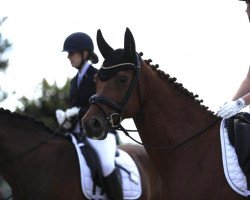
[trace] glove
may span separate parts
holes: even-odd
[[[227,118],[226,119],[231,117],[237,114],[240,110],[246,106],[245,103],[245,101],[241,98],[239,98],[239,99],[235,101],[231,101],[226,103],[218,110],[217,115],[223,118]]]
[[[58,123],[60,126],[64,123],[65,119],[66,119],[65,112],[59,109],[58,108],[55,112]]]
[[[70,119],[72,117],[78,115],[80,108],[74,107],[70,108],[65,111],[65,114],[66,118]]]

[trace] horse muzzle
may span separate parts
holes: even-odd
[[[107,132],[106,126],[107,128],[107,122],[104,120],[97,118],[99,117],[93,116],[88,120],[83,117],[81,121],[82,126],[86,134],[86,136],[92,139],[99,140],[104,140],[107,136],[108,130]]]

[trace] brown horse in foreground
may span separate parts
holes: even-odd
[[[231,189],[227,182],[223,171],[219,131],[220,121],[217,117],[196,99],[197,95],[193,95],[173,78],[156,68],[159,66],[150,66],[150,61],[142,61],[140,57],[136,52],[134,39],[129,29],[126,29],[124,48],[115,50],[106,43],[99,29],[97,36],[97,41],[100,51],[105,59],[101,68],[95,78],[97,89],[97,94],[91,97],[90,101],[91,105],[82,122],[89,136],[101,139],[105,137],[107,129],[111,126],[123,129],[120,123],[121,119],[129,118],[133,118],[143,144],[145,145],[147,153],[158,169],[167,187],[166,194],[168,200],[221,200],[246,199]]]
[[[32,118],[8,111],[0,108],[0,173],[9,184],[12,189],[13,195],[13,199],[22,200],[82,200],[86,199],[81,191],[80,174],[78,160],[74,146],[69,140],[62,136],[57,135],[46,127],[43,123],[36,121]],[[141,175],[142,189],[143,193],[140,199],[144,200],[163,199],[164,187],[158,174],[150,161],[144,149],[138,145],[122,145],[120,148],[128,152],[135,161],[139,169]]]

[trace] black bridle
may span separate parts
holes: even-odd
[[[103,113],[106,119],[114,129],[119,130],[125,133],[126,137],[127,136],[135,142],[148,148],[159,150],[171,150],[176,149],[191,141],[207,131],[217,123],[217,121],[221,118],[217,118],[211,122],[208,126],[204,128],[189,138],[182,141],[172,146],[160,147],[153,146],[139,142],[129,135],[129,132],[135,131],[133,130],[127,130],[121,125],[122,119],[121,115],[124,110],[124,108],[137,82],[138,84],[138,92],[141,104],[142,107],[143,103],[143,102],[140,90],[139,81],[139,77],[141,69],[141,61],[139,66],[132,63],[124,63],[111,67],[118,67],[130,64],[128,65],[134,66],[135,74],[127,92],[120,103],[117,103],[110,99],[106,97],[99,94],[94,94],[96,95],[91,96],[90,101],[89,99],[90,104],[94,104],[98,106]],[[105,105],[115,110],[115,112],[111,114],[107,114],[101,105]]]
[[[120,103],[117,103],[110,99],[106,97],[99,94],[96,94],[90,97],[89,102],[90,104],[94,104],[98,106],[102,111],[103,112],[105,117],[109,122],[112,127],[112,128],[116,129],[119,127],[122,120],[122,117],[121,117],[125,107],[126,103],[127,103],[136,84],[136,82],[139,86],[139,82],[138,81],[141,69],[141,64],[137,65],[136,65],[132,63],[124,63],[110,67],[109,68],[121,67],[126,65],[126,66],[130,65],[135,71],[135,74],[125,95]],[[101,104],[108,106],[115,110],[115,112],[109,115],[110,114],[107,114],[101,106]],[[138,85],[138,90],[139,92],[140,88]]]

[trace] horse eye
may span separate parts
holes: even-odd
[[[126,83],[128,81],[128,77],[126,76],[121,76],[119,80],[120,83]]]

